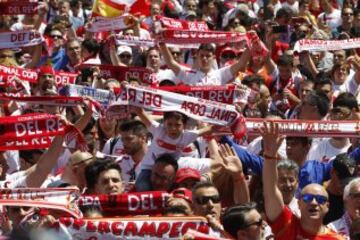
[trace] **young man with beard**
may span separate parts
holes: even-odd
[[[344,238],[322,224],[325,214],[329,211],[328,195],[325,189],[320,184],[310,184],[303,188],[299,201],[299,207],[301,214],[300,218],[297,217],[285,206],[283,197],[277,185],[278,174],[276,166],[278,158],[278,150],[283,140],[279,133],[279,125],[272,122],[265,122],[261,131],[264,142],[264,154],[265,158],[263,171],[264,187],[265,210],[271,227],[276,239],[280,240],[285,239],[291,239],[338,240]]]
[[[147,150],[148,131],[144,124],[140,121],[136,120],[131,120],[125,122],[121,124],[119,129],[120,135],[119,137],[110,139],[104,146],[103,153],[110,155],[117,156],[116,162],[117,162],[122,170],[122,177],[125,182],[130,182],[135,181],[136,176],[140,171],[140,164]]]

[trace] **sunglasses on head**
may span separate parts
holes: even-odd
[[[327,202],[328,200],[328,198],[326,196],[310,194],[303,194],[301,197],[302,200],[306,203],[310,203],[315,199],[318,204],[323,204]]]
[[[208,203],[211,199],[212,203],[219,203],[220,201],[220,196],[218,195],[214,195],[212,196],[205,196],[196,198],[196,202],[200,205],[204,205]]]

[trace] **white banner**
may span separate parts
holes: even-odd
[[[18,48],[23,47],[27,47],[34,46],[40,44],[43,40],[39,32],[31,30],[22,30],[24,31],[8,32],[4,32],[0,33],[0,49]]]

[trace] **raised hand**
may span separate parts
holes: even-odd
[[[233,176],[239,176],[243,171],[242,163],[232,148],[227,144],[221,145],[220,144],[219,154],[223,161],[223,163],[221,164],[224,169]]]
[[[260,130],[264,143],[264,156],[275,157],[276,157],[279,149],[284,139],[284,136],[280,135],[279,130],[279,124],[277,124],[271,121],[267,121],[266,123],[265,121],[263,126]]]

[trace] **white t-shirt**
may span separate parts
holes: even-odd
[[[179,169],[184,168],[192,168],[197,170],[202,174],[208,173],[210,170],[211,161],[213,161],[209,158],[200,158],[184,157],[180,157],[178,161]]]
[[[331,229],[343,236],[346,240],[350,240],[349,234],[350,236],[350,231],[349,227],[346,223],[346,218],[350,218],[349,217],[346,212],[342,217],[328,224],[327,226]]]
[[[336,9],[335,8],[331,14],[326,14],[328,13],[323,12],[318,15],[318,21],[321,21],[322,23],[326,23],[326,25],[330,27],[331,30],[335,30],[337,27],[341,25],[342,21],[341,15],[341,11]]]
[[[4,181],[0,181],[0,188],[6,188],[10,189],[19,188],[23,188],[27,187],[26,179],[27,175],[26,176],[26,171],[20,171],[9,175],[7,175],[5,180]]]
[[[234,78],[233,74],[231,73],[230,68],[232,66],[229,66],[214,70],[210,70],[207,74],[199,70],[192,69],[190,70],[183,67],[181,69],[177,76],[176,83],[183,83],[189,85],[201,86],[202,85],[222,85],[226,84]]]
[[[130,155],[127,155],[126,154],[119,156],[116,160],[116,161],[119,165],[121,169],[121,174],[123,181],[127,182],[126,183],[131,181],[135,181],[136,177],[137,176],[138,176],[141,170],[140,164],[135,165],[135,163]]]
[[[261,141],[262,143],[262,138],[261,136],[254,139],[254,140],[249,143],[250,144],[246,146],[246,150],[251,153],[258,155],[262,150],[262,146]],[[287,158],[286,149],[286,141],[283,141],[278,151],[278,154],[280,154],[282,158],[286,159]]]
[[[164,126],[154,121],[153,121],[151,126],[149,130],[153,134],[153,139],[151,144],[148,149],[147,153],[145,155],[141,165],[141,169],[151,169],[153,165],[156,158],[166,153],[175,154],[174,156],[175,158],[183,156],[188,156],[194,153],[194,149],[187,146],[196,140],[198,136],[198,130],[184,131],[177,139],[170,138],[167,134]]]
[[[117,140],[113,139],[115,138],[110,138],[105,144],[102,150],[103,153],[109,155],[120,156],[124,154],[125,154],[123,144],[120,138],[119,137],[115,139]],[[113,147],[111,150],[113,151],[110,151],[111,145],[113,142]],[[114,145],[113,141],[116,141]]]
[[[332,138],[325,138],[321,141],[319,141],[315,143],[312,143],[312,146],[308,154],[307,160],[317,160],[321,162],[327,162],[332,158],[341,153],[346,153],[351,144],[349,140],[347,140],[347,144],[342,148],[335,148],[335,147],[331,145],[330,140]]]
[[[290,8],[295,15],[299,13],[299,3],[300,2],[296,1],[291,5],[287,2],[283,2],[282,5],[282,7]]]
[[[299,208],[298,201],[294,196],[293,198],[289,204],[288,205],[288,206],[292,213],[296,215],[299,219],[301,217],[301,213]]]

